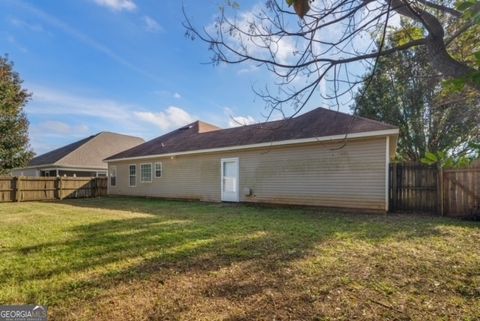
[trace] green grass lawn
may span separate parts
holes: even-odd
[[[43,304],[49,306],[50,320],[423,320],[480,320],[480,223],[411,215],[386,215],[346,214],[310,209],[285,209],[140,199],[136,198],[100,198],[52,203],[0,203],[0,304]]]

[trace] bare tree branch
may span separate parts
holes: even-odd
[[[449,14],[453,15],[453,16],[458,18],[462,16],[462,13],[452,8],[445,6],[441,4],[436,3],[426,0],[417,0],[418,2],[427,6],[431,8],[436,9]]]
[[[432,66],[446,78],[463,77],[478,71],[465,63],[452,57],[447,49],[450,44],[472,27],[472,22],[463,20],[463,14],[439,0],[316,0],[312,2],[310,11],[300,21],[283,0],[267,0],[265,7],[249,11],[239,11],[225,6],[220,9],[218,17],[213,23],[203,28],[195,27],[184,8],[185,26],[187,35],[192,38],[197,38],[208,44],[212,54],[212,64],[252,64],[256,67],[263,67],[276,77],[276,93],[267,87],[263,90],[254,90],[264,100],[269,110],[269,116],[274,112],[286,115],[284,108],[293,108],[289,115],[294,115],[304,108],[313,97],[320,97],[327,103],[337,107],[348,103],[348,96],[352,97],[361,82],[362,74],[365,69],[374,70],[377,58],[419,46],[425,46],[431,59]],[[420,39],[413,37],[407,42],[397,43],[385,40],[386,33],[400,27],[391,23],[400,16],[424,31],[424,36]],[[449,25],[445,24],[445,14],[449,17]]]

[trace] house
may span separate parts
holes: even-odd
[[[252,202],[309,205],[331,207],[354,208],[383,211],[388,210],[388,165],[395,152],[399,130],[395,126],[322,108],[318,108],[293,118],[225,129],[199,121],[190,124],[140,145],[107,158],[109,170],[109,194],[188,199],[195,199],[205,201]]]
[[[107,172],[107,164],[102,160],[107,157],[138,145],[145,142],[142,138],[114,133],[108,132],[101,132],[99,133],[33,158],[27,167],[14,169],[11,173],[12,176],[71,176],[79,177],[106,176]]]

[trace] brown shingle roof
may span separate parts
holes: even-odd
[[[293,118],[238,127],[199,133],[199,127],[203,128],[205,123],[198,121],[154,139],[135,147],[107,158],[107,160],[182,152],[216,148],[229,147],[279,141],[337,135],[375,131],[391,129],[396,129],[397,127],[384,123],[323,108],[318,108]]]
[[[55,165],[73,167],[71,166],[98,168],[106,168],[106,165],[103,161],[106,157],[131,148],[145,142],[142,138],[114,133],[106,132],[101,132],[86,138],[36,157],[30,162],[28,166]]]

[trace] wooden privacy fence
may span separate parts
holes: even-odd
[[[480,217],[480,168],[469,169],[443,170],[443,189],[444,193],[443,206],[443,211],[450,216],[456,216],[475,215]]]
[[[50,200],[70,198],[84,198],[102,196],[107,195],[107,177],[82,178],[64,177],[0,177],[0,202],[23,201],[33,201]]]
[[[425,166],[418,164],[410,163],[408,164],[391,164],[390,169],[390,209],[393,211],[403,211],[414,210],[426,212],[435,212],[437,209],[437,199],[438,171],[434,168]]]
[[[390,170],[389,203],[390,211],[411,211],[430,212],[448,216],[461,217],[471,216],[480,217],[480,168],[452,169],[445,170],[434,167],[411,163],[404,164],[390,164]]]

